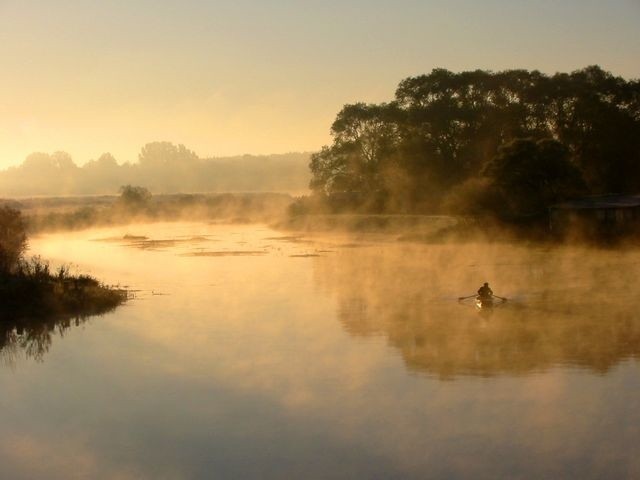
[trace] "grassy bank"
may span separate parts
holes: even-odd
[[[291,216],[286,220],[276,225],[277,228],[304,232],[338,232],[358,234],[387,234],[400,241],[412,241],[430,243],[478,241],[540,241],[549,236],[545,226],[524,227],[515,225],[505,225],[489,218],[466,216],[428,215],[357,214],[308,214]]]
[[[104,313],[111,310],[127,300],[128,294],[126,290],[110,287],[87,275],[71,275],[66,267],[62,267],[52,274],[47,263],[37,258],[22,263],[15,272],[0,274],[0,322],[13,321],[17,318],[40,316],[86,316]]]
[[[13,366],[21,354],[40,361],[50,348],[55,335],[62,335],[71,327],[81,325],[92,316],[107,313],[127,300],[128,292],[122,289],[105,286],[92,277],[85,275],[70,275],[64,267],[51,274],[46,263],[37,259],[24,264],[14,273],[0,275],[0,362]]]
[[[457,225],[460,221],[458,217],[433,215],[397,215],[375,214],[311,214],[292,216],[277,226],[304,231],[336,231],[381,233],[387,232],[402,233],[414,232],[427,234],[436,232]]]
[[[58,197],[11,200],[11,206],[21,212],[30,232],[41,232],[61,230],[77,230],[101,226],[105,226],[162,221],[209,221],[238,223],[261,222],[270,222],[284,217],[293,197],[287,194],[266,193],[231,193],[227,194],[186,194],[156,195],[136,201],[120,196]]]

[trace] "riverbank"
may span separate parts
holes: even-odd
[[[284,217],[293,198],[288,194],[272,193],[209,193],[205,194],[176,194],[156,195],[139,202],[128,201],[121,196],[49,197],[3,200],[8,206],[20,211],[27,225],[28,231],[32,233],[79,230],[90,228],[140,223],[148,223],[168,221],[210,221],[236,223],[247,223],[270,222]]]
[[[586,223],[571,225],[561,229],[552,229],[547,217],[537,217],[516,219],[507,222],[488,216],[361,214],[302,214],[293,215],[274,225],[276,229],[306,233],[315,233],[386,234],[398,241],[408,241],[433,244],[478,242],[561,245],[576,245],[581,244],[601,248],[616,248],[637,247],[640,240],[640,232],[636,229],[621,231],[613,227]]]
[[[54,273],[50,272],[48,264],[37,258],[24,263],[16,272],[0,275],[0,321],[14,320],[21,317],[86,316],[105,313],[115,308],[126,301],[129,295],[127,290],[105,285],[89,275],[71,275],[66,267],[61,267]]]
[[[339,232],[357,234],[371,233],[392,235],[397,241],[413,241],[423,243],[439,243],[476,241],[501,242],[543,242],[558,241],[544,225],[509,225],[499,222],[494,219],[469,216],[369,214],[308,214],[292,216],[274,226],[279,229],[303,232]]]

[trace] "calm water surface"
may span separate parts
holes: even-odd
[[[419,245],[383,237],[291,236],[260,226],[181,224],[142,225],[44,236],[31,240],[31,250],[57,264],[69,262],[111,284],[120,284],[136,291],[136,298],[112,313],[44,331],[26,340],[24,332],[10,332],[14,341],[4,341],[0,355],[0,477],[15,479],[212,479],[567,478],[640,478],[640,315],[640,253],[519,247],[504,245]],[[456,298],[473,293],[484,280],[510,302],[485,315]]]

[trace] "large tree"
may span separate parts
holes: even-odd
[[[313,175],[310,188],[319,193],[328,194],[345,191],[358,192],[368,195],[380,194],[386,189],[384,173],[393,163],[398,141],[398,133],[397,128],[399,111],[395,104],[370,105],[359,103],[345,106],[339,113],[331,128],[333,144],[312,155],[310,167]]]
[[[512,216],[543,214],[550,205],[584,192],[585,187],[580,170],[571,162],[568,149],[558,141],[550,139],[539,140],[519,139],[502,146],[495,157],[485,166],[483,174],[490,180],[488,188],[494,189],[503,200],[500,213]]]
[[[429,74],[408,78],[400,82],[393,102],[379,105],[349,104],[339,114],[332,127],[333,143],[312,157],[312,189],[325,193],[357,191],[408,199],[413,210],[436,211],[450,190],[481,176],[483,169],[498,153],[500,148],[518,139],[553,139],[566,147],[565,155],[581,172],[590,193],[635,192],[640,189],[640,87],[638,81],[628,81],[593,66],[567,74],[563,73],[547,76],[537,71],[515,70],[501,72],[475,71],[456,73],[437,68]],[[400,204],[387,200],[386,206]]]

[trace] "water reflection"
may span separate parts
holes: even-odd
[[[5,364],[13,366],[22,355],[37,361],[42,361],[52,345],[54,336],[64,336],[65,332],[73,327],[77,327],[86,322],[89,317],[75,316],[69,317],[59,316],[49,317],[39,316],[41,317],[17,318],[0,318],[0,356]]]
[[[92,323],[91,328],[64,328],[65,341],[57,341],[58,325],[46,327],[55,344],[42,363],[26,362],[17,369],[0,368],[0,478],[128,478],[306,478],[492,479],[497,478],[639,478],[640,464],[633,445],[638,444],[638,362],[620,362],[623,358],[637,355],[637,322],[630,313],[637,284],[637,256],[482,245],[425,247],[368,238],[269,239],[278,233],[254,227],[173,224],[51,235],[32,242],[33,250],[53,260],[77,263],[79,269],[113,284],[120,281],[141,292],[130,305]],[[485,281],[511,301],[486,319],[456,301],[459,296],[472,293]],[[176,242],[161,249],[140,249],[121,241],[126,234],[153,239],[208,237],[212,244]],[[266,251],[265,255],[184,256],[199,249],[209,252]],[[587,370],[550,367],[581,362]],[[110,237],[119,241],[96,242],[91,239]]]
[[[455,246],[386,245],[350,251],[317,261],[315,267],[317,283],[337,297],[339,320],[350,335],[363,337],[381,335],[386,337],[390,345],[399,350],[408,369],[448,379],[461,375],[491,376],[505,374],[524,374],[545,370],[558,365],[570,365],[604,373],[625,359],[640,356],[640,319],[636,311],[635,294],[640,286],[632,268],[639,261],[635,253],[581,251],[565,249],[531,249],[523,247],[474,245]],[[462,306],[455,300],[465,286],[472,291],[486,279],[490,279],[512,301],[490,311],[478,312],[471,303]]]

